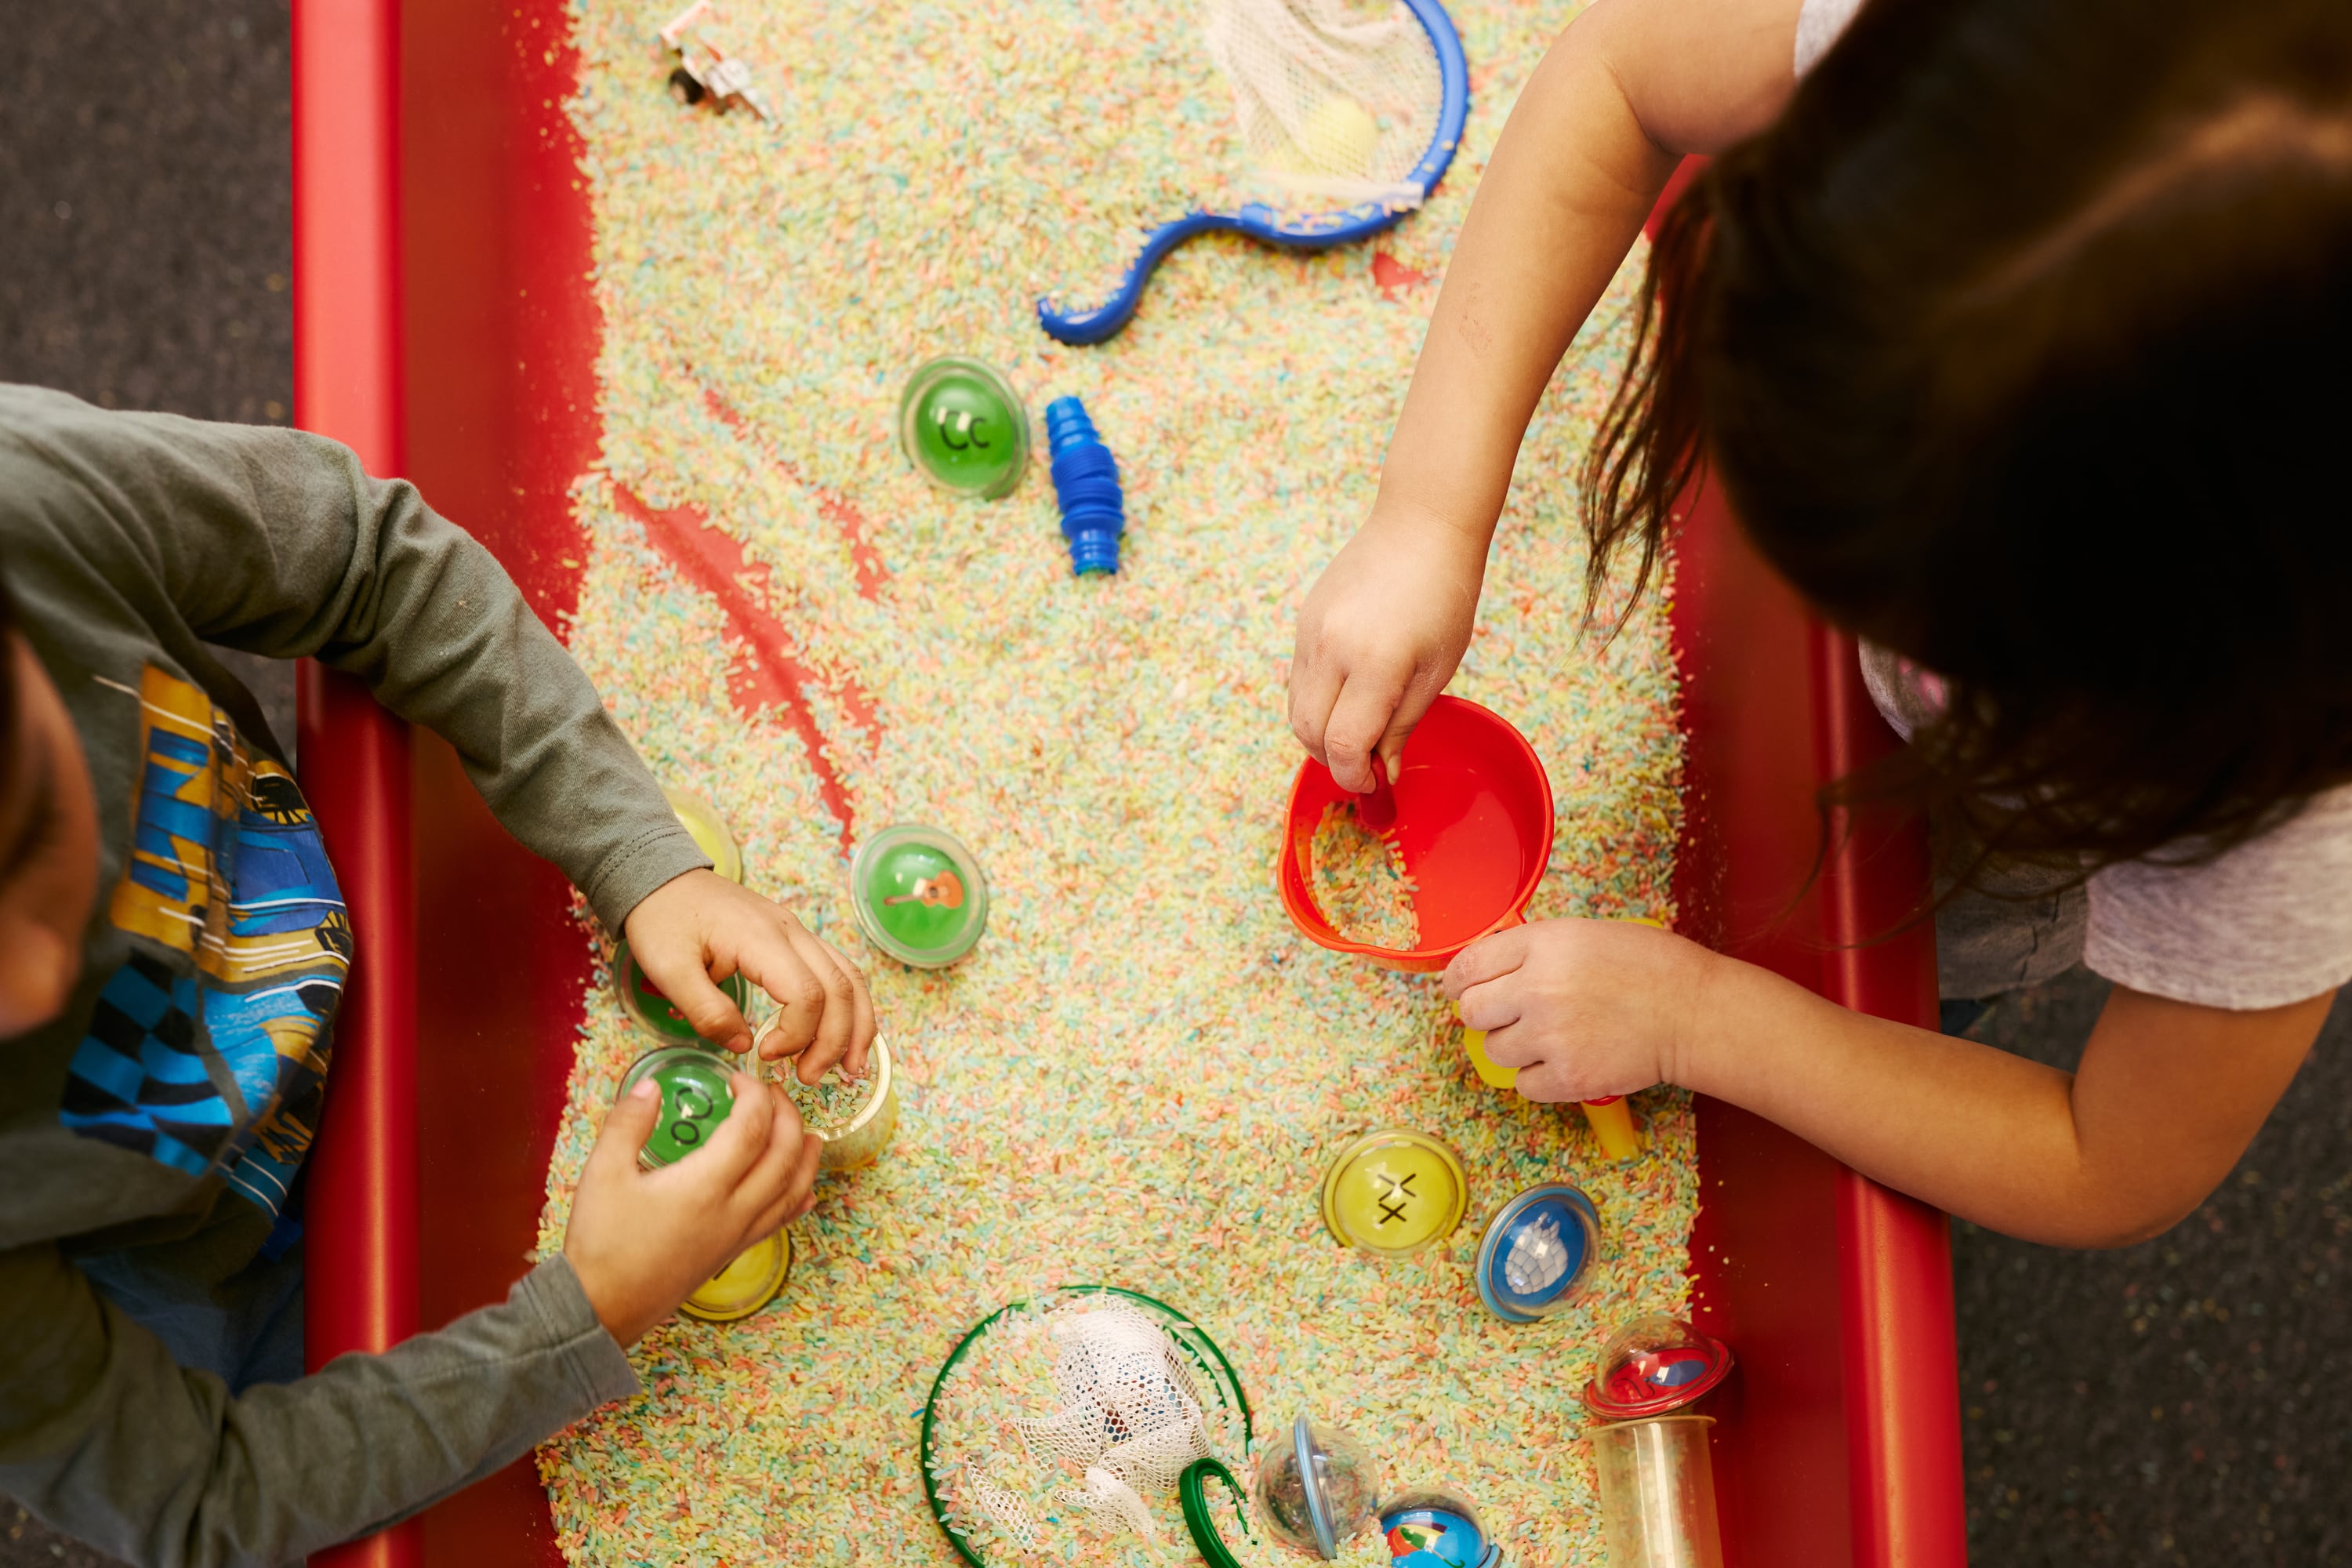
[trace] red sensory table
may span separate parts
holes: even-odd
[[[293,63],[297,419],[353,446],[373,473],[406,475],[490,545],[550,623],[573,605],[583,544],[566,496],[596,449],[593,368],[601,322],[588,283],[590,226],[575,135],[562,111],[574,72],[562,0],[295,0]],[[522,853],[490,819],[444,744],[388,720],[352,682],[303,669],[300,769],[352,908],[358,958],[340,1025],[334,1089],[310,1174],[310,1359],[381,1346],[500,1297],[526,1267],[576,1037],[587,963],[561,874]],[[1965,1563],[1953,1322],[1945,1216],[1858,1177],[1812,1148],[1736,1108],[1700,1101],[1702,1205],[1694,1247],[1698,1322],[1734,1346],[1741,1372],[1716,1401],[1715,1458],[1729,1562],[1740,1568],[1956,1568]],[[1817,847],[1816,787],[1892,743],[1863,692],[1851,643],[1814,623],[1756,561],[1712,497],[1700,495],[1679,544],[1672,628],[1685,682],[1687,811],[1675,879],[1684,931],[1868,1012],[1927,1025],[1935,1018],[1932,945],[1924,932],[1857,947],[1914,905],[1926,862],[1916,833],[1856,833],[1790,914]],[[313,1560],[344,1568],[560,1563],[544,1497],[528,1459],[399,1529]]]

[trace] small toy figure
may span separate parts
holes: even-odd
[[[1394,1568],[1503,1568],[1505,1560],[1499,1549],[1491,1542],[1475,1508],[1466,1499],[1444,1489],[1422,1489],[1405,1492],[1381,1504],[1380,1526]]]
[[[747,104],[762,121],[772,121],[775,115],[766,98],[752,84],[751,67],[741,58],[728,54],[710,35],[707,24],[711,9],[710,0],[698,0],[660,29],[661,45],[676,56],[678,62],[668,78],[672,91],[684,104],[698,105],[709,98],[721,111],[738,102]]]

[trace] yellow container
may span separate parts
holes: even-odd
[[[1321,1212],[1328,1229],[1341,1242],[1383,1257],[1408,1257],[1443,1239],[1457,1227],[1467,1209],[1467,1176],[1461,1161],[1448,1146],[1425,1134],[1402,1129],[1384,1129],[1364,1134],[1343,1148],[1328,1171],[1321,1188]]]
[[[743,864],[739,844],[725,821],[707,801],[689,791],[664,786],[664,793],[677,817],[704,853],[713,861],[717,875],[740,884],[743,877]]]
[[[730,1322],[751,1316],[775,1298],[789,1279],[793,1255],[788,1234],[781,1229],[748,1248],[725,1268],[696,1289],[679,1309],[688,1315],[707,1322]]]

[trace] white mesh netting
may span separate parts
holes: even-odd
[[[1342,206],[1374,201],[1402,207],[1418,206],[1426,191],[1407,177],[1435,138],[1444,90],[1435,51],[1419,20],[1394,0],[1369,5],[1351,0],[1208,0],[1207,47],[1233,88],[1245,144],[1260,175],[1295,198],[1319,197]]]
[[[1019,1545],[1024,1548],[1034,1546],[1036,1539],[1034,1517],[1015,1486],[1000,1478],[1012,1468],[1002,1455],[991,1454],[983,1463],[965,1467],[965,1493]]]
[[[1048,1321],[1058,1352],[1054,1378],[1064,1407],[1051,1415],[1013,1422],[1034,1458],[1081,1481],[1060,1491],[1061,1499],[1106,1531],[1123,1527],[1150,1537],[1157,1533],[1144,1494],[1172,1489],[1187,1464],[1210,1453],[1201,1400],[1181,1354],[1160,1326],[1125,1305],[1110,1304],[1057,1314]]]

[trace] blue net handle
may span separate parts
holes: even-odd
[[[1286,215],[1263,203],[1249,203],[1232,212],[1194,211],[1152,231],[1107,300],[1089,310],[1061,313],[1041,299],[1036,306],[1040,324],[1050,337],[1074,346],[1096,345],[1116,336],[1133,317],[1148,280],[1167,254],[1197,235],[1214,230],[1234,232],[1265,243],[1297,249],[1317,250],[1364,239],[1395,226],[1412,207],[1375,201],[1328,213]],[[1433,140],[1406,178],[1427,192],[1433,190],[1448,168],[1459,143],[1468,108],[1468,71],[1459,36],[1439,0],[1401,0],[1424,29],[1436,53],[1442,85],[1441,107]]]

